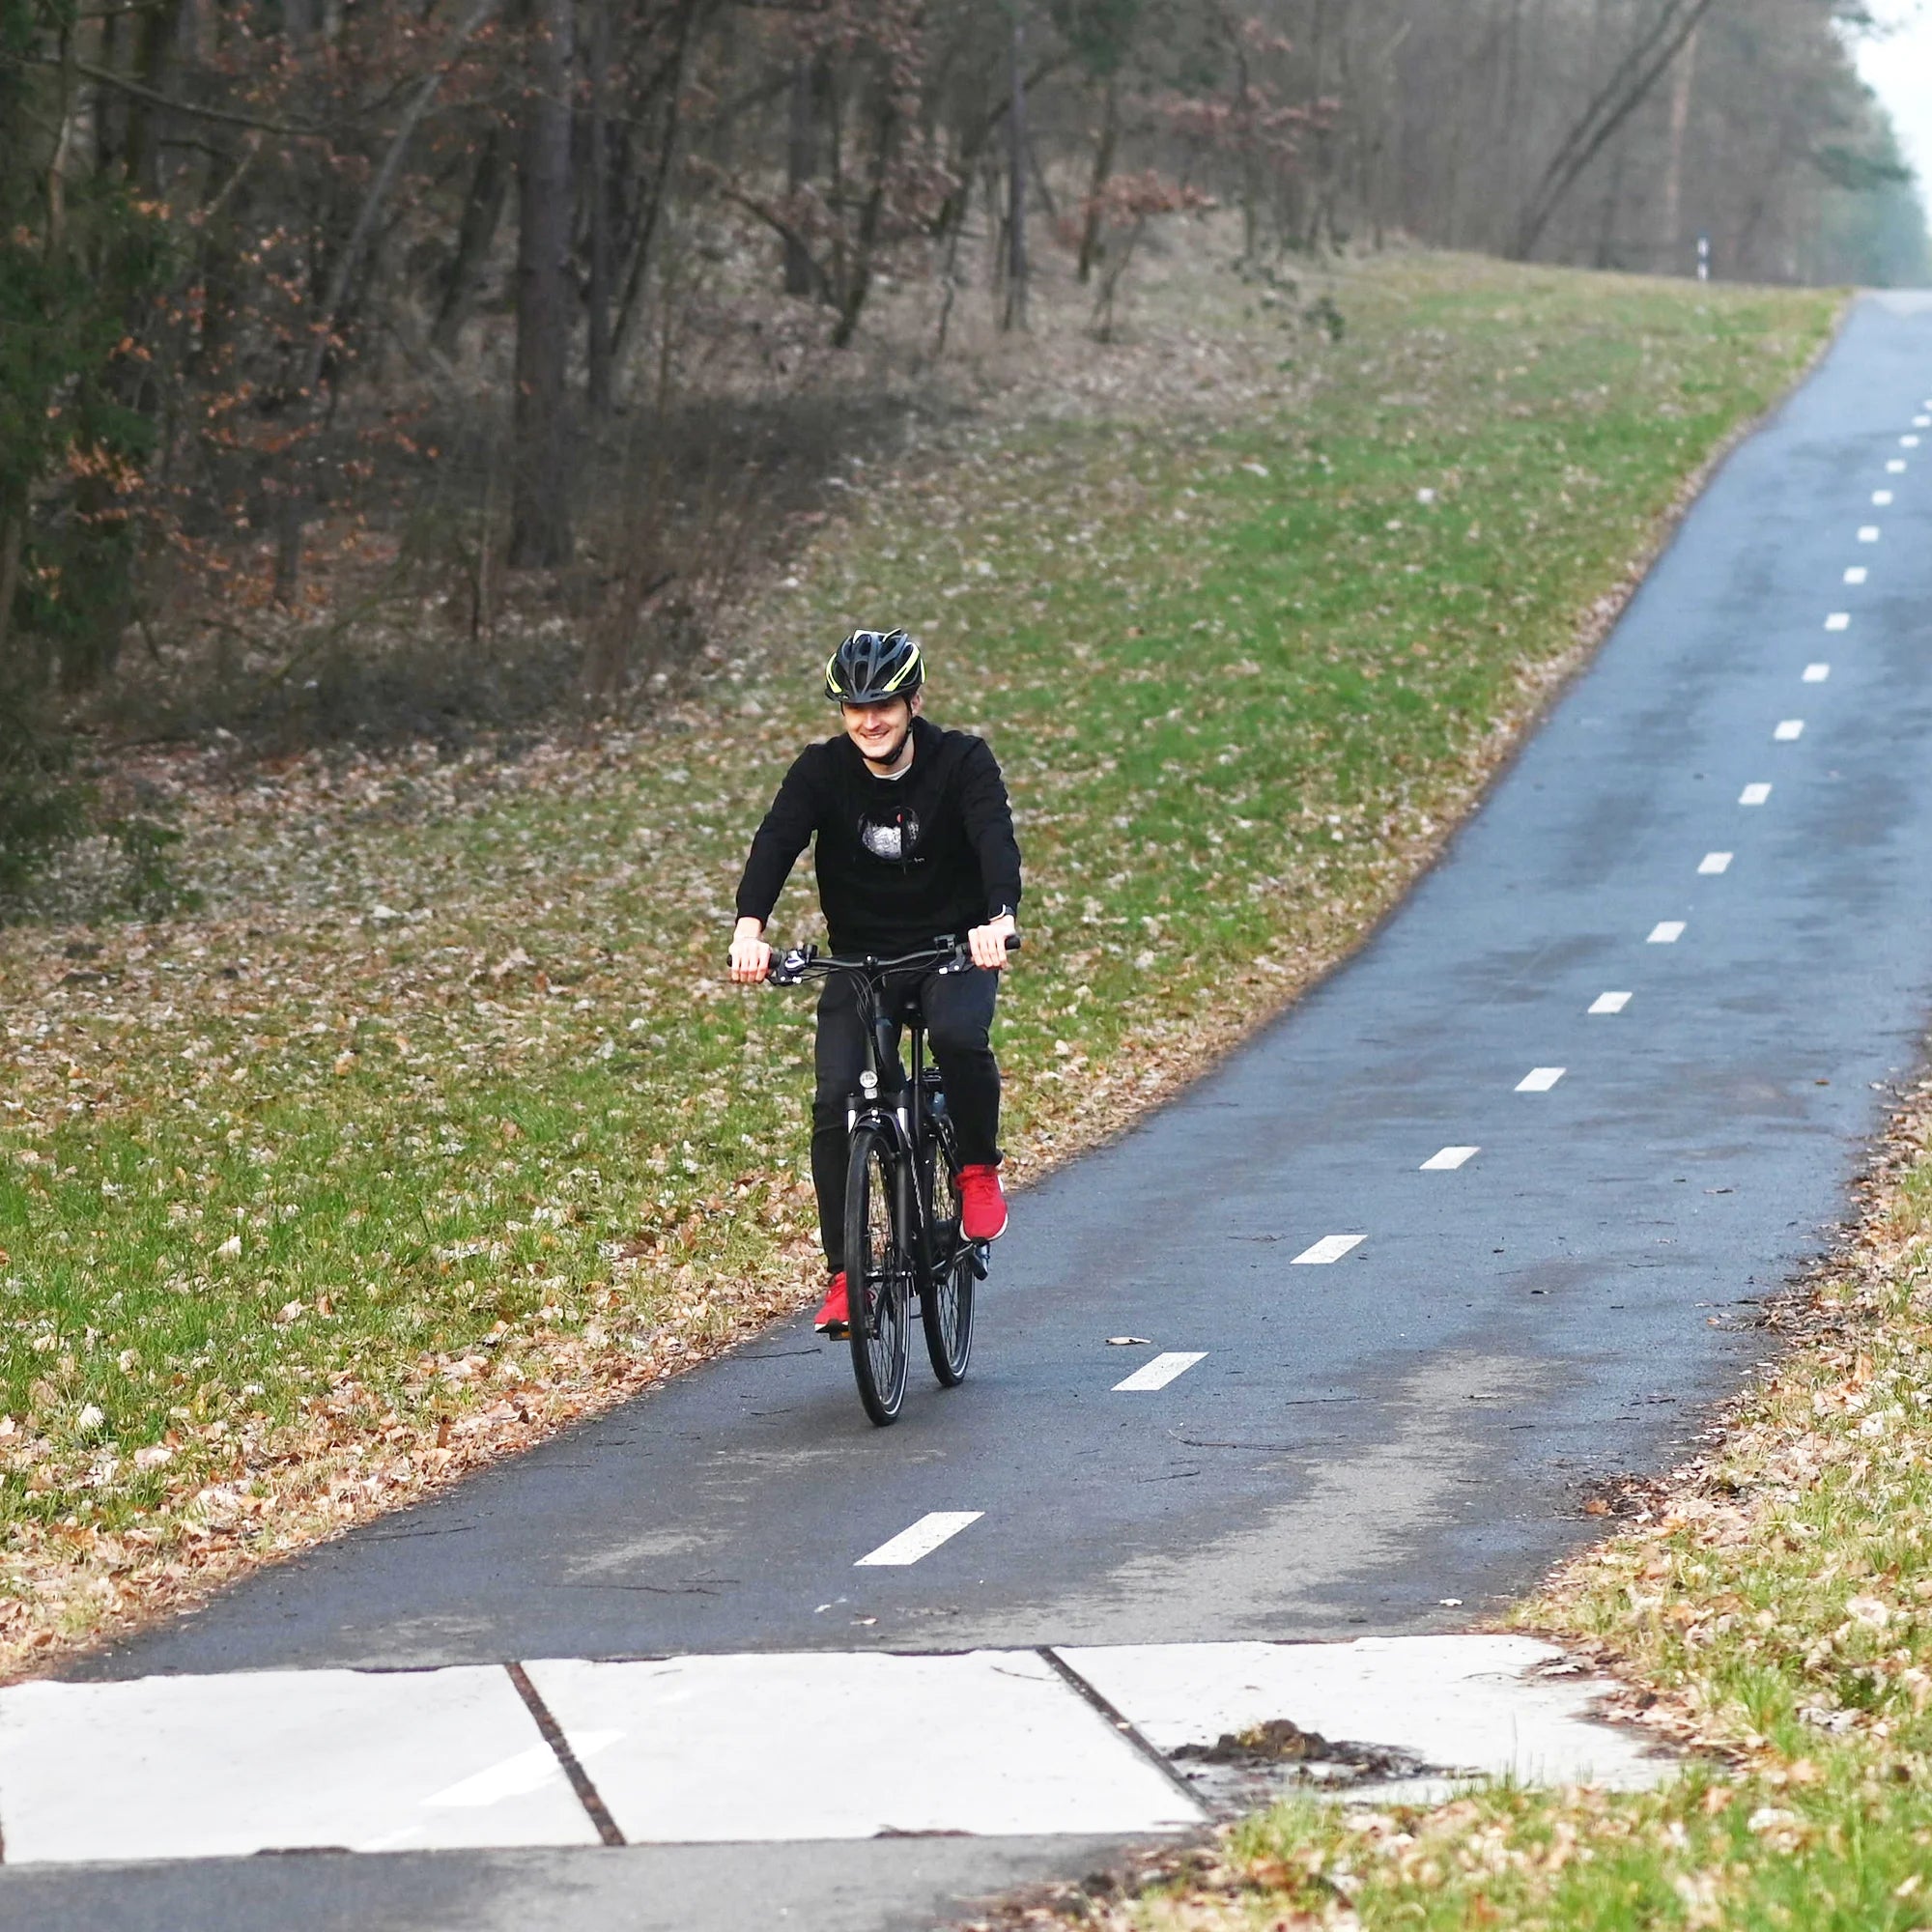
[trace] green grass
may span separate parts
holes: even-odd
[[[986,730],[1013,787],[1028,867],[1027,950],[1002,1008],[1009,1143],[1022,1175],[1119,1124],[1349,949],[1425,861],[1575,644],[1580,618],[1649,547],[1686,476],[1785,386],[1830,327],[1834,301],[1817,293],[1707,289],[1414,258],[1353,272],[1340,290],[1349,334],[1229,409],[980,430],[949,458],[872,475],[757,621],[747,653],[649,731],[499,764],[303,765],[195,805],[185,863],[207,909],[165,926],[101,932],[76,984],[56,934],[0,935],[0,1641],[88,1628],[170,1564],[239,1537],[271,1548],[412,1490],[510,1416],[558,1416],[626,1373],[662,1373],[808,1292],[812,1279],[803,1138],[810,1018],[798,1000],[732,992],[719,975],[730,891],[749,833],[793,748],[829,723],[810,692],[825,641],[855,621],[907,621],[926,638],[935,718]],[[1251,330],[1233,281],[1193,290],[1189,327]],[[781,935],[813,929],[803,880],[780,906]],[[62,1581],[93,1566],[120,1580],[83,1600]]]

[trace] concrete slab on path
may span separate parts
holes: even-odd
[[[1561,1653],[1532,1638],[1472,1635],[1318,1645],[1215,1644],[917,1657],[812,1652],[605,1662],[546,1659],[524,1666],[537,1702],[527,1706],[509,1670],[460,1666],[425,1672],[254,1672],[89,1685],[40,1683],[0,1690],[0,1838],[9,1867],[235,1858],[269,1852],[402,1852],[599,1844],[599,1808],[630,1845],[955,1837],[1151,1836],[1197,1830],[1210,1815],[1174,1754],[1273,1720],[1412,1758],[1437,1776],[1643,1784],[1668,1774],[1669,1761],[1592,1717],[1603,1683],[1545,1673]]]
[[[434,1672],[378,1673],[333,1670],[149,1678],[110,1686],[36,1682],[0,1690],[0,1840],[8,1865],[248,1856],[274,1851],[597,1844],[599,1836],[505,1670],[463,1665]]]

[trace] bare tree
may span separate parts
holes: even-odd
[[[575,10],[571,0],[529,0],[520,154],[512,518],[508,560],[513,567],[557,567],[572,554],[571,446],[567,373],[575,303],[570,268],[572,225],[571,108]]]
[[[1026,131],[1026,82],[1024,57],[1024,15],[1022,0],[1011,0],[1008,161],[1009,194],[1004,327],[1009,330],[1028,328],[1028,263],[1026,230],[1027,136]]]
[[[1520,214],[1510,252],[1516,259],[1527,259],[1534,251],[1553,214],[1596,156],[1647,98],[1710,10],[1715,0],[1663,0],[1559,142]]]

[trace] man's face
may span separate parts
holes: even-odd
[[[889,760],[900,745],[909,727],[913,708],[904,698],[894,698],[870,704],[841,704],[841,715],[845,730],[862,754],[872,760],[882,762]]]

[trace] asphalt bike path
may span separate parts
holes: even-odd
[[[1892,1089],[1917,1067],[1932,980],[1932,300],[1866,298],[1819,370],[1721,469],[1592,664],[1406,903],[1350,964],[1135,1132],[1019,1196],[983,1298],[972,1375],[955,1392],[915,1383],[898,1425],[875,1432],[859,1410],[844,1351],[796,1321],[526,1457],[237,1587],[198,1614],[75,1667],[70,1684],[0,1694],[0,1917],[18,1923],[158,1924],[186,1897],[207,1923],[644,1925],[746,1923],[749,1884],[772,1923],[920,1924],[963,1898],[1206,1815],[1167,1759],[1193,1720],[1321,1708],[1337,1736],[1379,1695],[1335,1660],[1456,1675],[1432,1634],[1467,1629],[1592,1533],[1585,1498],[1622,1474],[1666,1467],[1768,1350],[1760,1307],[1827,1245]],[[53,1796],[99,1775],[84,1738],[156,1725],[155,1777],[262,1730],[247,1700],[316,1712],[309,1763],[378,1682],[412,1737],[469,1740],[410,1773],[448,1824],[284,1821],[255,1845],[200,1844],[192,1819],[142,1832],[55,1828]],[[347,1844],[393,1855],[316,1863],[193,1853]],[[1439,1738],[1414,1744],[1415,1762],[1455,1763]],[[948,1798],[948,1748],[977,1767]],[[114,1803],[139,1813],[141,1772]]]

